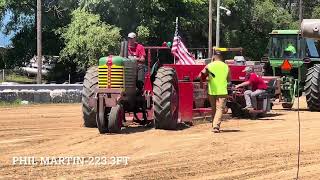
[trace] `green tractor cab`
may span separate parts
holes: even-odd
[[[284,108],[292,108],[296,96],[301,96],[304,91],[307,97],[308,109],[315,111],[320,111],[320,91],[319,87],[320,59],[320,49],[319,42],[313,39],[303,38],[299,30],[273,30],[270,34],[269,44],[267,50],[267,54],[262,58],[262,62],[266,63],[265,70],[266,75],[281,76],[281,92],[280,101]]]

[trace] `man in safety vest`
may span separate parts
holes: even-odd
[[[289,42],[287,47],[284,51],[284,57],[289,58],[291,58],[295,56],[296,54],[296,49],[294,45],[292,44],[294,43]]]
[[[220,132],[220,128],[223,111],[225,107],[226,103],[226,99],[228,94],[227,86],[228,88],[228,83],[230,80],[230,73],[228,65],[224,63],[222,58],[221,51],[217,49],[214,49],[214,56],[211,63],[208,64],[201,72],[199,76],[203,79],[207,77],[208,75],[208,97],[212,108],[212,112],[213,124],[212,123],[214,133],[218,133]]]

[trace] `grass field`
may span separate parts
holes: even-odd
[[[29,84],[37,82],[35,80],[35,78],[30,78],[26,76],[20,75],[15,73],[11,73],[7,75],[5,75],[5,77],[4,82],[2,78],[0,79],[0,83],[5,82],[14,82],[24,84]]]

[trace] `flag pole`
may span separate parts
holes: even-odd
[[[175,36],[178,36],[178,31],[179,23],[178,25],[179,21],[179,17],[176,17],[176,23]]]
[[[176,38],[178,35],[178,31],[179,23],[178,25],[179,21],[179,17],[176,17],[176,23],[175,21],[176,26],[174,38]],[[174,55],[174,64],[176,64],[176,58]]]

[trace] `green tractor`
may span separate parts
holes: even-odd
[[[314,111],[320,111],[320,45],[318,41],[310,38],[305,38],[301,36],[300,30],[273,30],[270,34],[270,39],[267,51],[267,55],[264,56],[261,61],[265,63],[265,71],[266,75],[279,76],[281,79],[281,94],[279,99],[282,104],[283,108],[291,109],[294,103],[295,97],[301,96],[303,92],[305,93],[309,110]]]

